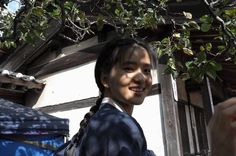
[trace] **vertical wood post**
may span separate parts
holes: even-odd
[[[183,156],[182,144],[181,137],[179,119],[177,103],[177,101],[175,101],[174,95],[176,91],[176,87],[173,87],[171,75],[164,75],[163,73],[166,66],[164,65],[159,64],[158,67],[158,75],[159,81],[161,85],[160,105],[161,109],[162,121],[164,146],[165,150],[165,156]],[[172,89],[174,88],[175,90]]]
[[[213,101],[212,97],[211,88],[209,81],[209,79],[207,78],[205,78],[202,85],[201,90],[203,99],[203,103],[206,117],[206,122],[208,123],[214,111]]]

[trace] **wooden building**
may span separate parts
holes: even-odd
[[[59,35],[67,32],[62,32],[60,22],[52,20],[51,25],[48,30],[46,40],[40,40],[36,42],[34,46],[26,44],[16,48],[12,53],[0,52],[0,56],[2,73],[6,70],[33,76],[44,83],[36,83],[34,80],[18,82],[22,80],[9,80],[11,83],[28,87],[27,93],[14,94],[15,90],[11,90],[10,96],[9,100],[15,100],[14,95],[18,95],[17,100],[21,100],[26,105],[47,113],[57,116],[70,119],[70,134],[73,135],[79,128],[79,123],[83,116],[95,102],[99,94],[93,76],[94,65],[98,54],[104,43],[116,34],[111,26],[105,25],[102,31],[85,37],[79,44],[72,44]],[[235,74],[235,65],[226,63],[221,74],[222,82],[213,82],[206,78],[203,83],[199,84],[193,81],[183,81],[179,79],[173,79],[171,75],[163,75],[165,66],[160,59],[157,70],[153,71],[154,81],[152,90],[143,105],[136,108],[137,112],[134,116],[140,123],[144,130],[149,147],[153,149],[158,155],[173,156],[208,155],[210,149],[207,131],[207,124],[213,112],[214,105],[222,100],[226,97],[225,90],[232,94],[236,91]],[[174,12],[189,11],[197,18],[202,15],[206,9],[200,0],[184,1],[180,3],[171,3],[168,8]],[[158,26],[159,30],[140,30],[140,35],[148,34],[150,41],[161,39],[164,35],[168,34],[170,30],[168,25]],[[206,42],[213,37],[207,34],[193,33],[191,39],[193,43],[199,44],[199,40]],[[0,97],[8,95],[8,91],[0,89]],[[0,75],[0,82],[5,84],[4,75]],[[203,11],[200,14],[197,8],[201,7]],[[36,90],[31,90],[32,85]]]

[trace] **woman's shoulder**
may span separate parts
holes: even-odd
[[[142,130],[142,129],[138,122],[131,116],[129,114],[120,111],[113,106],[109,104],[104,104],[96,114],[91,118],[89,123],[89,127],[95,128],[99,128],[97,127],[100,126],[104,128],[104,130],[109,130],[107,131],[114,129],[125,131],[128,131],[132,133],[138,133],[136,132],[143,133]]]
[[[114,106],[110,104],[106,103],[104,104],[102,104],[102,105],[98,111],[94,116],[94,118],[98,118],[102,117],[103,119],[106,118],[104,119],[109,118],[115,116],[119,117],[119,116],[123,117],[132,118],[130,115],[125,112],[123,112],[118,109]]]
[[[127,113],[125,112],[123,112],[119,110],[115,107],[112,105],[108,104],[104,104],[101,108],[94,116],[95,119],[100,119],[104,121],[105,123],[105,121],[109,121],[115,124],[118,123],[125,123],[129,124],[133,123],[134,124],[138,124],[138,123],[135,118],[134,118]]]
[[[83,137],[83,147],[87,147],[88,145],[93,144],[94,144],[94,142],[100,143],[99,144],[103,150],[105,150],[116,147],[117,152],[121,152],[124,147],[126,147],[125,149],[142,153],[146,153],[146,141],[141,128],[137,122],[131,116],[124,112],[122,112],[115,108],[114,106],[108,104],[103,106],[102,106],[98,112],[91,118],[89,122],[84,136]],[[147,154],[144,156],[152,156]],[[109,144],[106,143],[109,142]],[[136,152],[131,152],[134,153]]]

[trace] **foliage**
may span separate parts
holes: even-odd
[[[95,33],[91,26],[96,24],[98,31],[102,30],[104,23],[113,26],[118,33],[125,35],[130,34],[134,36],[138,35],[138,30],[143,29],[157,29],[160,24],[171,24],[173,29],[171,35],[151,43],[156,47],[158,58],[165,57],[167,66],[166,73],[171,73],[176,77],[178,76],[184,79],[192,78],[200,82],[206,76],[216,80],[217,72],[222,69],[221,62],[226,61],[231,61],[236,63],[236,59],[235,55],[236,49],[236,14],[235,1],[227,0],[203,1],[209,9],[209,13],[197,19],[192,17],[192,13],[184,12],[172,14],[168,11],[168,0],[88,0],[81,1],[73,0],[46,0],[42,1],[32,0],[20,0],[21,8],[15,13],[8,13],[4,6],[10,2],[9,0],[0,1],[1,12],[0,17],[0,48],[9,48],[23,42],[33,42],[39,39],[45,39],[47,29],[52,19],[60,20],[62,29],[68,28],[73,32],[74,36],[69,36],[61,33],[60,36],[71,41],[76,43],[83,39],[85,35]],[[191,42],[191,32],[196,31],[210,34],[212,30],[216,30],[218,35],[212,40],[220,42],[217,48],[217,51],[212,42],[205,43],[196,48]],[[180,21],[175,17],[181,15],[184,20]],[[179,59],[179,55],[183,55],[188,59]]]

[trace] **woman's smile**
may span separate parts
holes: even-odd
[[[104,86],[106,86],[105,89],[105,96],[107,96],[111,98],[119,103],[123,106],[132,108],[134,105],[138,105],[141,104],[147,95],[150,89],[152,84],[151,67],[151,62],[150,57],[148,53],[145,48],[139,47],[135,47],[125,53],[123,57],[122,56],[121,61],[114,66],[109,74],[103,77]]]
[[[142,95],[144,93],[145,89],[144,87],[136,86],[132,86],[134,87],[129,87],[130,90],[134,92],[134,93],[138,95]]]

